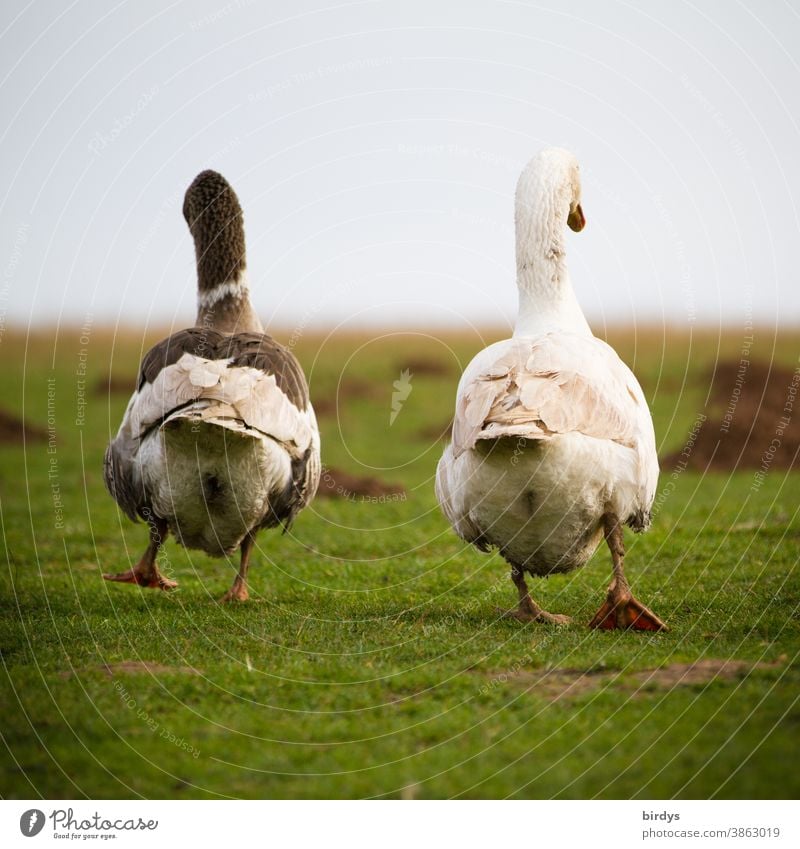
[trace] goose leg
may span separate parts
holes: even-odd
[[[544,610],[531,598],[524,576],[524,572],[520,567],[512,566],[511,577],[517,588],[519,596],[519,601],[517,609],[513,611],[509,611],[506,615],[524,622],[534,621],[547,622],[553,624],[566,624],[571,621],[570,617],[560,614],[552,614]]]
[[[145,552],[135,566],[126,572],[115,574],[104,574],[103,579],[114,582],[133,583],[143,587],[171,590],[177,587],[177,582],[165,578],[159,571],[156,560],[160,548],[165,540],[168,533],[168,525],[165,520],[151,515],[148,521],[150,532],[150,542]]]
[[[614,572],[614,577],[609,587],[606,600],[589,624],[590,628],[612,629],[616,628],[655,631],[668,630],[667,625],[655,614],[633,597],[624,573],[624,544],[622,527],[617,516],[613,514],[606,514],[603,518],[605,538],[611,552]]]
[[[249,600],[249,594],[247,586],[247,573],[249,565],[250,554],[255,541],[255,534],[249,533],[242,542],[240,548],[240,566],[239,571],[231,587],[220,600],[220,602],[231,602],[236,601],[243,602]]]

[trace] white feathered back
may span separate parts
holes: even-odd
[[[643,506],[648,506],[654,496],[658,475],[654,429],[644,395],[635,377],[610,346],[596,338],[562,331],[532,339],[516,338],[490,347],[477,357],[464,374],[457,397],[453,431],[453,453],[456,458],[474,446],[478,440],[505,437],[547,440],[561,434],[576,432],[599,439],[607,439],[631,449],[636,455],[644,483]]]

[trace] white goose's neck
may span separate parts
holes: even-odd
[[[537,336],[552,330],[564,330],[591,335],[591,330],[574,293],[563,256],[557,260],[545,257],[536,262],[517,268],[517,282],[519,294],[518,312],[514,336]]]
[[[569,210],[569,199],[565,194],[565,187],[559,175],[530,167],[521,177],[517,188],[515,221],[516,241],[517,281],[519,293],[519,304],[514,336],[537,336],[550,330],[564,330],[591,335],[591,331],[574,293],[566,264],[565,232]]]

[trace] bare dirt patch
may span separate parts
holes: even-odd
[[[137,380],[136,376],[127,376],[107,375],[100,378],[94,383],[92,392],[95,396],[104,397],[113,394],[118,394],[131,395],[136,388]]]
[[[688,664],[677,663],[651,670],[643,670],[633,674],[628,680],[635,685],[637,691],[654,689],[667,690],[680,686],[696,686],[703,685],[715,680],[728,681],[745,678],[753,669],[772,669],[781,667],[781,662],[756,662],[715,659],[704,659]]]
[[[21,444],[25,442],[43,441],[47,439],[47,431],[35,425],[26,424],[24,420],[7,411],[0,409],[0,444]]]
[[[201,671],[189,666],[169,666],[155,662],[139,661],[130,660],[107,664],[103,664],[86,671],[100,671],[111,677],[117,674],[149,674],[154,676],[168,674],[202,675]],[[59,673],[62,678],[66,679],[80,674],[80,670],[70,670]]]
[[[417,432],[418,437],[425,440],[449,440],[451,436],[453,421],[451,417],[436,424],[426,425]]]
[[[347,400],[375,400],[387,397],[384,388],[377,384],[359,377],[349,377],[342,380],[332,393],[312,392],[311,401],[316,414],[320,416],[335,416],[339,407]]]
[[[335,398],[331,398],[327,396],[311,396],[311,403],[317,418],[328,417],[334,416],[337,411],[337,403]]]
[[[103,664],[101,668],[110,676],[119,673],[145,673],[154,675],[167,674],[178,674],[201,675],[201,671],[189,666],[169,666],[155,662],[139,661],[122,661],[111,664]]]
[[[368,476],[357,476],[336,468],[326,468],[323,472],[317,493],[317,498],[336,498],[353,499],[357,497],[362,498],[385,498],[389,496],[404,496],[406,492],[405,487],[397,483],[388,483],[376,477]]]
[[[754,361],[721,361],[708,377],[711,384],[707,417],[700,425],[693,443],[663,459],[664,468],[669,466],[702,470],[723,470],[763,468],[789,469],[800,465],[800,371]]]
[[[408,370],[414,376],[449,376],[455,373],[455,369],[454,365],[437,359],[421,358],[412,358],[397,366],[398,371]]]
[[[690,663],[676,663],[662,667],[631,672],[616,670],[583,670],[567,669],[543,671],[516,670],[489,674],[490,679],[483,689],[487,691],[509,683],[521,685],[532,694],[551,702],[578,697],[613,684],[615,690],[623,690],[635,697],[643,692],[656,691],[668,691],[680,686],[700,686],[715,681],[728,681],[745,678],[753,669],[773,669],[779,667],[781,663],[774,663],[713,659],[704,659]]]

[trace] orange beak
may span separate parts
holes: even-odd
[[[577,204],[574,209],[570,210],[567,221],[567,223],[572,231],[579,232],[584,228],[586,221],[580,204]]]

